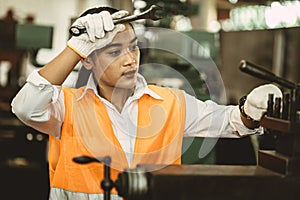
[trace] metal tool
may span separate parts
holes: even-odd
[[[140,14],[127,16],[122,18],[113,20],[114,24],[126,23],[131,22],[136,20],[145,19],[158,20],[162,18],[163,16],[157,11],[161,11],[162,9],[161,7],[154,5],[153,4],[150,8]],[[82,33],[86,33],[86,29],[85,27],[71,26],[69,30],[70,34],[73,36],[78,36],[82,34]]]
[[[112,179],[111,181],[110,173],[111,157],[107,156],[106,156],[102,158],[95,158],[87,156],[80,156],[73,158],[73,161],[80,164],[87,164],[93,162],[103,163],[104,165],[104,178],[101,183],[101,187],[104,191],[104,200],[110,200],[110,192],[111,190],[114,186]]]

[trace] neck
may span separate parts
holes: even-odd
[[[124,106],[126,101],[129,97],[133,95],[133,93],[134,89],[127,89],[111,87],[103,87],[100,85],[98,85],[98,92],[100,95],[100,96],[104,98],[110,102],[116,107],[119,112],[121,112]]]

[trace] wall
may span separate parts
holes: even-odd
[[[236,101],[241,97],[249,92],[250,90],[259,85],[268,82],[249,75],[240,71],[239,68],[239,64],[242,59],[246,60],[261,66],[279,76],[296,83],[300,83],[300,71],[298,65],[300,61],[299,55],[300,43],[299,37],[300,31],[300,27],[295,28],[278,29],[266,30],[241,31],[223,32],[220,33],[220,39],[221,51],[220,51],[222,63],[220,69],[225,86],[227,97],[235,100]],[[276,43],[276,36],[280,31],[283,35],[284,45],[280,47],[275,45]],[[278,49],[282,51],[282,58],[280,63],[276,63],[278,56],[276,53]],[[281,71],[280,74],[276,71]],[[279,65],[278,67],[274,66]],[[280,68],[280,70],[276,69]]]

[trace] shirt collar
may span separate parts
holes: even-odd
[[[138,99],[142,97],[143,95],[147,94],[152,97],[159,100],[163,100],[163,98],[159,95],[150,89],[148,88],[147,83],[144,77],[140,74],[138,74],[137,77],[137,82],[136,87],[134,93],[132,97],[134,99]],[[97,90],[97,86],[95,83],[92,73],[90,75],[87,83],[86,86],[81,95],[77,100],[78,101],[82,99],[84,97],[88,90],[92,90],[102,101],[102,97],[99,96]]]

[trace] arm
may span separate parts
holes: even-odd
[[[80,56],[68,47],[66,47],[60,54],[38,71],[35,71],[28,77],[27,82],[18,93],[13,100],[11,104],[13,113],[25,124],[41,132],[59,137],[60,137],[61,126],[64,118],[64,97],[61,91],[61,86],[62,84],[81,58]]]
[[[263,129],[260,125],[260,119],[267,110],[268,95],[271,93],[276,97],[283,97],[280,89],[274,85],[270,84],[265,84],[254,89],[241,101],[239,106],[222,106],[210,101],[203,102],[194,98],[186,94],[187,109],[187,116],[185,132],[185,136],[212,137],[239,137],[254,134],[259,134],[263,133]]]
[[[240,99],[239,103],[240,115],[240,116],[243,123],[247,128],[251,129],[258,128],[260,126],[260,122],[259,120],[255,120],[250,117],[250,116],[245,113],[244,109],[244,105],[247,98],[248,97],[244,96]]]
[[[81,58],[81,57],[69,48],[67,46],[61,53],[39,71],[35,71],[28,77],[27,82],[18,93],[13,100],[11,104],[13,113],[25,124],[41,132],[59,137],[61,127],[64,117],[64,99],[63,94],[61,91],[61,84],[62,84]]]
[[[65,110],[64,105],[64,96],[61,87],[62,84],[73,69],[80,60],[86,57],[97,48],[101,48],[101,45],[109,43],[117,32],[121,30],[121,25],[115,28],[113,25],[112,16],[106,14],[105,17],[102,13],[103,12],[80,18],[74,22],[85,24],[88,34],[83,34],[78,37],[73,37],[68,41],[67,46],[60,54],[38,71],[35,71],[28,77],[27,82],[18,93],[13,100],[11,104],[13,113],[23,122],[27,125],[32,127],[44,133],[53,135],[59,138]],[[109,33],[105,34],[104,30],[108,30],[104,24],[108,25],[112,25],[112,29]],[[94,21],[101,22],[106,21],[106,23],[94,24]],[[95,29],[94,25],[101,26],[101,28]],[[99,39],[98,35],[103,33],[103,37]],[[90,22],[94,26],[90,26]],[[93,30],[87,28],[89,27]]]
[[[250,119],[246,116],[242,114],[240,116],[243,123],[248,129],[254,129],[259,127],[260,126],[260,122],[252,119]]]
[[[62,52],[51,61],[42,68],[39,72],[39,74],[47,80],[53,85],[61,85],[72,71],[78,62],[80,61],[81,57],[71,49],[67,46]]]
[[[60,133],[61,126],[63,122],[64,116],[64,97],[61,91],[61,86],[56,86],[52,85],[35,70],[31,73],[27,79],[27,82],[21,89],[14,98],[11,104],[12,108],[12,112],[24,123],[29,126],[41,132],[59,137]]]
[[[237,138],[248,135],[254,134],[258,134],[262,132],[261,128],[250,129],[246,127],[243,123],[238,106],[229,106],[219,105],[214,102],[209,100],[204,102],[193,97],[185,93],[186,99],[186,120],[184,137],[215,137]]]

